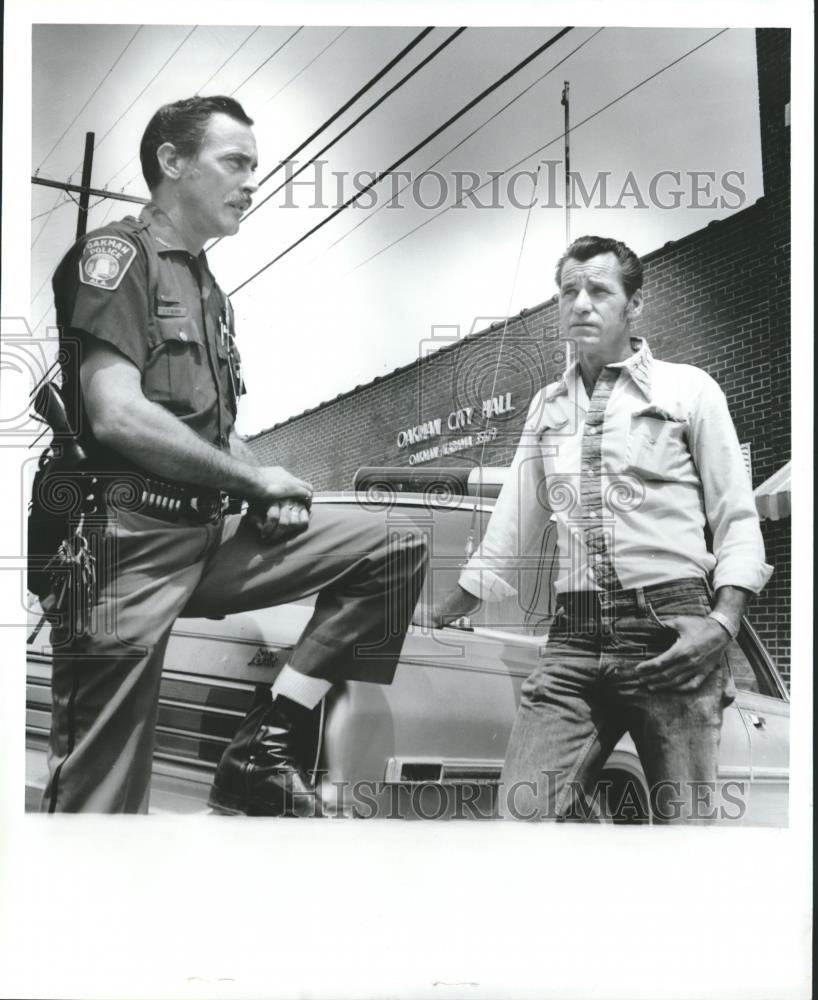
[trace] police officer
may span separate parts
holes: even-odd
[[[218,767],[211,803],[225,812],[312,815],[316,801],[307,770],[315,708],[335,682],[352,674],[353,649],[369,646],[371,678],[390,680],[426,570],[423,540],[408,534],[388,543],[383,523],[361,511],[341,524],[325,507],[311,508],[311,485],[279,466],[260,465],[233,429],[238,398],[244,391],[230,305],[211,273],[202,247],[208,239],[236,234],[256,188],[257,155],[251,120],[237,102],[227,97],[194,97],[161,107],[144,132],[139,155],[152,200],[137,218],[128,217],[89,234],[74,246],[59,265],[53,281],[58,323],[65,346],[78,345],[64,365],[65,385],[79,384],[78,397],[66,396],[91,465],[109,485],[97,595],[87,631],[73,629],[68,615],[54,625],[53,709],[48,782],[41,807],[48,811],[146,812],[161,668],[170,631],[178,615],[218,617],[318,593],[314,614],[269,694],[254,706]],[[251,502],[250,514],[228,513],[226,494]]]

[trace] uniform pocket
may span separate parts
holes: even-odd
[[[206,347],[202,340],[200,331],[190,317],[185,315],[177,317],[158,316],[154,318],[156,334],[155,340],[149,354],[143,378],[143,390],[147,398],[163,404],[174,413],[185,414],[202,409],[204,388],[212,378],[209,373]]]

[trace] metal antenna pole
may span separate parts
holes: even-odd
[[[570,214],[571,186],[570,179],[570,161],[569,138],[570,127],[569,120],[569,81],[564,81],[564,87],[562,92],[561,103],[564,108],[564,162],[565,184],[565,212],[566,246],[571,245]]]
[[[82,190],[80,194],[76,237],[77,241],[86,234],[89,199],[89,191],[92,167],[95,136],[94,132],[86,132],[85,147],[81,181]]]

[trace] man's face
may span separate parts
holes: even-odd
[[[256,144],[251,128],[222,113],[211,115],[203,141],[195,155],[185,159],[178,190],[180,204],[185,212],[185,220],[192,230],[204,238],[232,235],[238,231],[241,217],[250,207],[252,195],[258,188],[255,177],[258,162]]]
[[[559,294],[560,327],[562,337],[574,341],[581,353],[609,362],[627,359],[631,352],[630,343],[629,320],[640,313],[642,300],[641,291],[637,290],[629,299],[624,289],[620,263],[613,253],[608,252],[593,257],[583,262],[569,258],[563,266]]]

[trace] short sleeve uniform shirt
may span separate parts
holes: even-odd
[[[210,444],[227,451],[239,395],[244,392],[239,357],[235,344],[232,307],[210,272],[204,252],[195,257],[184,248],[168,216],[154,205],[147,205],[138,219],[129,217],[86,235],[72,248],[60,264],[53,279],[57,318],[67,358],[64,368],[67,384],[66,401],[71,418],[77,421],[80,438],[91,453],[102,457],[103,451],[94,441],[71,387],[78,384],[78,365],[89,336],[114,347],[139,369],[144,396],[167,409]],[[117,462],[108,452],[105,463]]]

